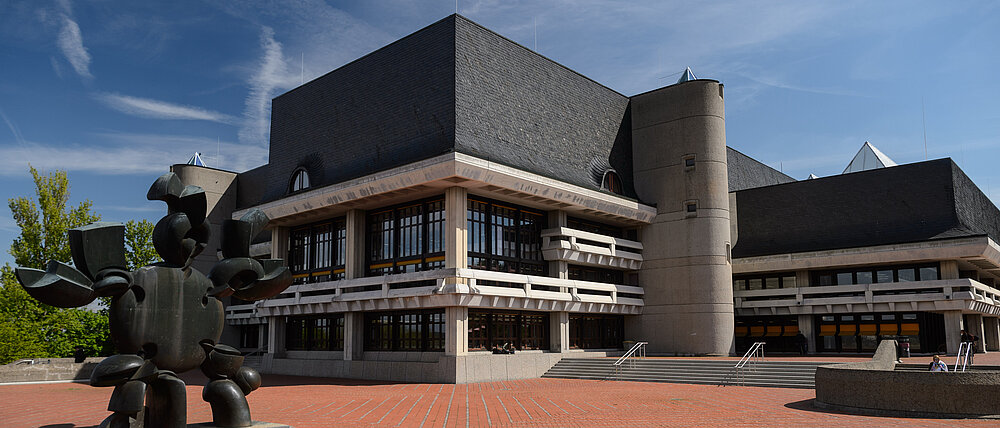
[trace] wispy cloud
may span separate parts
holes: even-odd
[[[100,146],[77,144],[58,145],[29,142],[19,146],[0,146],[0,176],[21,176],[29,163],[39,169],[53,170],[80,171],[106,175],[123,175],[161,173],[167,171],[171,164],[186,162],[193,152],[210,153],[203,157],[210,166],[239,172],[264,164],[267,154],[266,147],[251,147],[233,142],[220,142],[214,139],[193,136],[175,135],[139,134],[109,132],[95,135],[107,144]]]
[[[240,141],[256,144],[266,145],[269,137],[270,109],[271,99],[275,96],[278,89],[289,87],[289,77],[287,67],[282,54],[282,45],[274,39],[274,30],[266,26],[261,29],[260,42],[262,53],[257,69],[248,81],[250,91],[246,99],[246,108],[244,114],[245,123],[239,132]]]
[[[74,21],[67,11],[61,14],[61,27],[57,41],[57,45],[77,74],[87,79],[94,78],[89,69],[91,58],[89,53],[83,44],[83,40],[79,25]]]
[[[18,144],[23,145],[24,143],[24,139],[21,133],[18,128],[5,114],[1,108],[0,111],[0,116],[11,132],[14,136],[15,140]]]
[[[115,94],[95,94],[97,99],[110,107],[123,113],[135,116],[156,119],[185,120],[202,120],[230,124],[235,123],[236,119],[229,115],[197,107],[180,105],[158,100]]]

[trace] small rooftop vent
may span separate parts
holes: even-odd
[[[208,167],[207,166],[202,159],[199,152],[195,152],[193,155],[187,162],[188,165],[192,165],[204,167]]]
[[[676,83],[681,83],[693,80],[697,80],[697,78],[689,67],[688,66],[677,81]]]
[[[814,174],[810,174],[807,179],[810,180],[820,178]]]

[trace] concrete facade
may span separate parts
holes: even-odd
[[[642,230],[644,265],[638,276],[646,291],[643,314],[640,319],[638,337],[658,337],[649,345],[651,353],[675,353],[713,355],[729,355],[734,350],[730,250],[731,246],[723,87],[715,81],[690,81],[633,97],[632,123],[635,188],[640,198],[657,204],[657,216]],[[667,338],[661,332],[671,332]]]
[[[939,336],[949,352],[957,350],[957,330],[973,323],[987,351],[1000,347],[1000,245],[1000,214],[949,159],[800,182],[726,146],[724,86],[715,80],[686,81],[631,97],[622,95],[455,14],[275,99],[269,164],[238,174],[190,166],[174,166],[183,180],[209,190],[213,224],[257,208],[269,216],[270,241],[257,244],[257,253],[306,265],[318,254],[342,253],[343,267],[332,262],[296,272],[299,282],[271,300],[228,306],[225,342],[239,341],[241,332],[258,328],[262,372],[408,381],[460,383],[538,377],[563,357],[618,355],[634,341],[649,341],[648,355],[733,355],[743,339],[766,340],[771,352],[800,332],[809,339],[809,352],[829,352],[829,343],[873,353],[863,340],[884,335]],[[421,351],[399,339],[418,329],[398,319],[441,315],[444,322],[420,324]],[[312,251],[333,238],[308,232],[342,223],[330,248]],[[311,188],[290,190],[290,179],[299,171],[309,174]],[[739,290],[735,283],[751,276],[773,286]],[[486,350],[512,342],[524,345],[513,354],[494,354]],[[405,232],[417,237],[416,255],[400,250]],[[818,280],[845,274],[852,279],[828,286]],[[891,267],[892,281],[864,278]],[[829,326],[849,319],[858,330]],[[377,342],[382,334],[392,336],[393,345]],[[336,325],[307,325],[318,318]],[[322,350],[306,343],[319,336]]]

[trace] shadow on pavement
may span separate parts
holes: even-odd
[[[288,386],[327,385],[352,386],[377,386],[405,384],[407,382],[382,381],[351,379],[331,378],[311,377],[267,374],[261,374],[263,382],[261,388]],[[207,384],[208,378],[199,370],[195,369],[185,373],[183,373],[179,376],[188,386],[203,386]]]

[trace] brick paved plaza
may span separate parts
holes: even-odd
[[[812,406],[814,391],[802,389],[731,387],[680,384],[544,379],[462,385],[381,383],[332,379],[279,376],[266,376],[267,385],[249,396],[255,420],[288,423],[295,428],[357,426],[400,427],[532,426],[563,427],[678,426],[807,426],[811,427],[938,426],[998,426],[998,420],[959,420],[892,418],[849,415],[822,411]],[[53,427],[66,428],[96,425],[109,413],[104,410],[112,388],[97,388],[75,383],[0,385],[0,424],[4,427]],[[188,386],[189,423],[211,421],[208,404],[201,400],[201,386]],[[189,384],[202,383],[203,379],[188,377]]]

